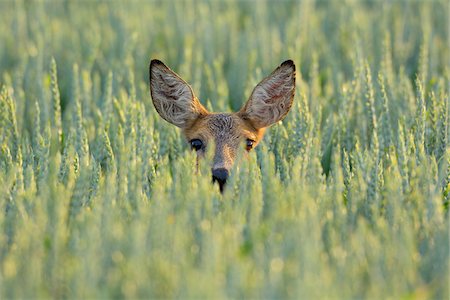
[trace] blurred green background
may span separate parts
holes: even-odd
[[[253,1],[1,1],[0,9],[0,298],[293,298],[297,299],[352,298],[448,299],[449,295],[449,236],[448,203],[450,195],[449,106],[449,1]],[[200,162],[199,175],[195,174],[196,159],[177,129],[159,118],[151,103],[148,85],[148,68],[151,58],[159,58],[190,83],[203,104],[213,111],[239,110],[256,84],[284,60],[292,58],[298,67],[295,103],[287,118],[268,131],[262,144],[236,165],[224,196],[211,184],[208,158]]]

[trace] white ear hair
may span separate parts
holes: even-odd
[[[190,86],[174,72],[168,68],[165,64],[158,60],[152,60],[150,66],[150,87],[152,100],[155,107],[160,116],[167,121],[181,128],[186,128],[190,122],[196,119],[201,115],[207,112],[195,96]]]
[[[267,77],[260,82],[254,89],[248,101],[239,113],[243,118],[249,120],[256,129],[267,127],[283,119],[290,109],[293,102],[295,91],[295,65],[292,60],[288,60],[283,63]]]

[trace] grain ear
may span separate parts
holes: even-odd
[[[245,105],[239,112],[241,117],[251,122],[254,127],[258,129],[267,127],[283,119],[290,109],[293,102],[295,90],[295,65],[291,59],[284,62],[267,77],[260,82],[254,89],[250,97]]]
[[[186,128],[195,120],[200,116],[207,113],[207,111],[195,96],[190,86],[174,72],[159,60],[151,60],[149,71],[150,83],[150,88],[152,100],[155,107],[160,116],[165,120],[174,125],[181,128]]]

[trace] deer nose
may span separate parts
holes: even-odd
[[[222,192],[223,192],[224,186],[229,175],[229,173],[227,169],[223,168],[219,168],[217,169],[213,169],[212,171],[212,175],[213,183],[216,182],[219,184],[220,190]]]

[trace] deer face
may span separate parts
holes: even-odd
[[[196,97],[188,84],[159,60],[152,60],[150,66],[150,87],[153,103],[160,116],[170,123],[182,129],[183,133],[192,148],[197,151],[198,156],[202,157],[207,147],[214,147],[214,158],[212,168],[212,174],[213,182],[217,182],[222,192],[240,146],[249,151],[259,143],[267,127],[283,119],[288,112],[292,105],[295,89],[295,65],[291,60],[285,61],[267,77],[256,86],[247,102],[237,113],[210,113],[202,105]]]

